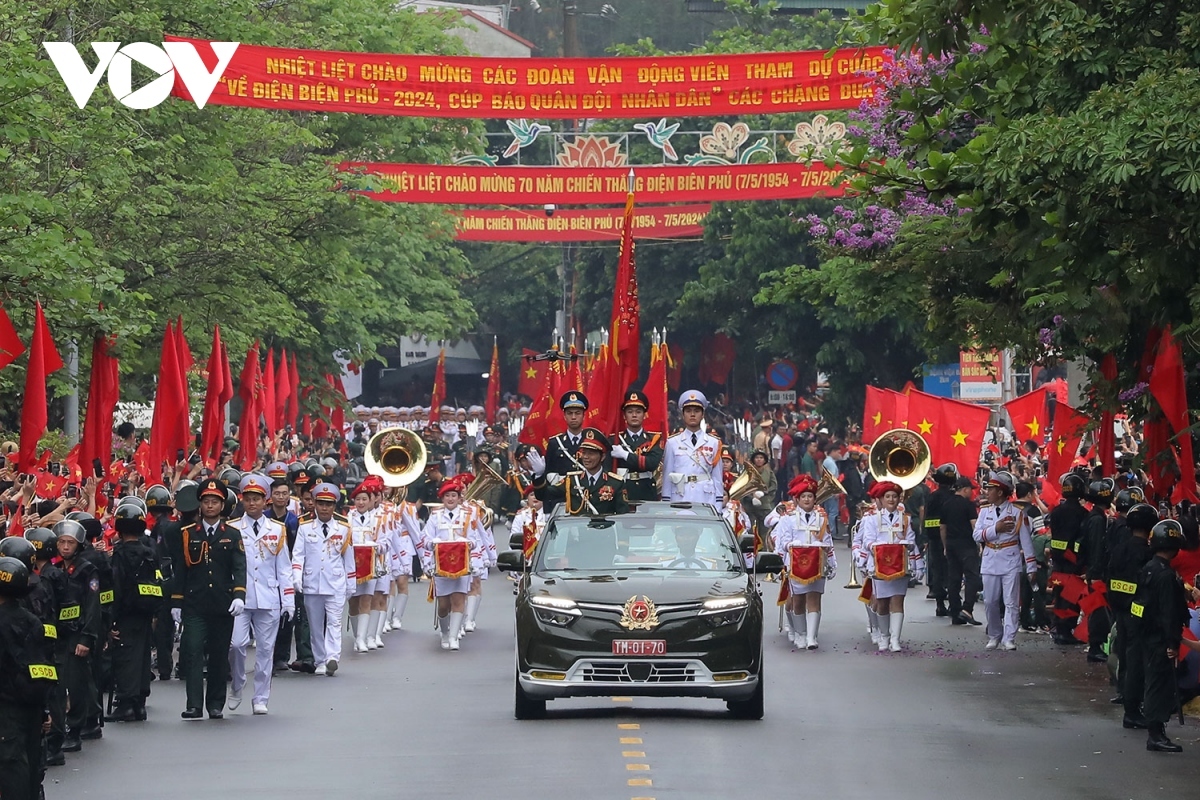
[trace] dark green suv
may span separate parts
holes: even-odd
[[[520,551],[505,552],[500,558],[501,570],[522,571],[516,598],[515,716],[520,719],[542,716],[548,699],[587,696],[713,697],[725,700],[731,712],[740,717],[757,719],[763,716],[762,649],[763,609],[753,570],[746,568],[744,552],[754,544],[751,536],[737,542],[731,529],[710,506],[681,503],[641,503],[633,513],[608,517],[575,517],[555,514],[550,520],[528,564]],[[778,556],[759,554],[757,572],[779,570]]]

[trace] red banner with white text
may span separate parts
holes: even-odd
[[[885,60],[883,47],[748,54],[721,54],[651,57],[569,58],[492,58],[321,51],[239,44],[208,102],[220,105],[326,112],[436,117],[556,119],[726,116],[852,109],[871,94],[871,82]],[[209,71],[218,64],[208,40],[168,36],[165,41],[190,42]],[[178,79],[173,93],[178,97],[192,99]]]
[[[343,173],[343,187],[380,201],[476,205],[623,204],[628,186],[628,167],[499,167],[344,162],[338,166]],[[833,186],[841,171],[819,164],[787,163],[709,166],[635,166],[635,190],[639,203],[686,203],[837,197],[845,193],[842,185]],[[352,173],[372,176],[374,180],[367,181]]]
[[[466,241],[510,241],[514,242],[619,241],[622,234],[623,208],[571,210],[561,209],[549,216],[542,210],[507,209],[501,210],[464,210],[456,213],[457,240]],[[634,212],[633,233],[635,239],[700,237],[703,233],[702,221],[711,209],[711,204],[694,204],[685,206],[637,207]]]

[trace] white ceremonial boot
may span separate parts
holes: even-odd
[[[450,650],[458,650],[464,616],[463,612],[451,612],[449,616],[449,626],[450,630],[449,647]]]
[[[784,611],[782,618],[782,626],[781,630],[785,637],[791,640],[792,633],[793,631],[791,621],[791,613]]]
[[[376,618],[373,631],[374,635],[374,639],[377,649],[383,649],[385,645],[382,639],[382,634],[384,631],[384,626],[387,620],[387,610],[371,612],[379,616]]]
[[[409,595],[405,593],[396,595],[392,618],[392,630],[398,630],[402,629],[402,619],[407,603]]]
[[[450,647],[450,637],[449,633],[450,629],[449,620],[449,616],[438,616],[438,625],[440,630],[441,640],[441,648],[447,651]]]
[[[478,595],[471,596],[469,595],[466,600],[466,620],[464,626],[464,632],[472,632],[476,630],[476,618],[482,597]]]
[[[391,631],[393,626],[391,621],[395,602],[395,595],[389,595],[388,597],[386,609],[384,615],[384,620],[381,632],[386,633]]]
[[[367,635],[368,636],[370,614],[359,614],[354,616],[354,625],[355,641],[354,648],[355,652],[363,653],[368,651]]]
[[[808,650],[816,650],[818,646],[817,638],[821,616],[821,612],[806,612],[807,641],[806,644]]]
[[[868,606],[866,610],[868,617],[868,630],[872,643],[878,644],[879,640],[879,619],[877,613]]]
[[[802,614],[797,614],[793,612],[787,612],[792,621],[792,631],[791,638],[792,644],[798,648],[803,649],[805,645],[807,632],[806,619]]]
[[[375,610],[371,610],[367,616],[366,628],[364,636],[365,645],[369,651],[379,648],[375,638],[376,628],[376,624],[380,617],[382,612]]]
[[[904,613],[891,613],[890,630],[890,638],[889,647],[892,652],[901,652],[901,644],[900,640],[904,619]]]
[[[879,652],[887,651],[889,647],[890,619],[890,614],[878,614],[877,617],[879,629],[878,648]]]

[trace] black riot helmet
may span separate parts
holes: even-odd
[[[84,511],[73,511],[65,515],[65,519],[83,523],[85,520],[94,519],[93,515]]]
[[[73,520],[64,520],[55,524],[52,529],[57,538],[67,537],[75,539],[80,544],[86,543],[87,539],[86,531],[81,523]]]
[[[1087,485],[1081,476],[1071,471],[1060,478],[1061,494],[1063,498],[1068,498],[1079,499],[1083,498],[1087,490]]]
[[[24,597],[29,591],[31,570],[15,557],[0,557],[0,595],[17,598]]]
[[[1104,478],[1090,482],[1088,488],[1087,495],[1087,499],[1096,504],[1106,507],[1112,503],[1115,489],[1115,482],[1110,478]]]
[[[139,509],[144,516],[148,512],[147,503],[140,498],[133,495],[128,495],[121,498],[118,502],[117,507],[132,506]]]
[[[1182,549],[1186,541],[1182,527],[1179,522],[1173,519],[1166,519],[1155,524],[1151,530],[1149,538],[1149,546],[1152,551],[1156,552]]]
[[[47,560],[54,557],[57,553],[57,534],[49,528],[40,527],[25,531],[25,539],[30,542],[35,549],[37,558]]]
[[[114,526],[119,535],[141,535],[146,533],[146,514],[137,507],[131,504],[119,506],[114,513]]]
[[[36,553],[34,545],[23,537],[17,536],[10,536],[0,540],[0,557],[7,557],[14,558],[22,562],[29,570],[33,570]]]
[[[145,504],[148,510],[170,510],[172,503],[172,499],[170,491],[164,485],[155,485],[148,488],[145,495]]]
[[[935,482],[943,486],[952,486],[957,482],[958,472],[956,465],[952,463],[946,463],[936,468],[933,475]]]
[[[1150,532],[1159,521],[1159,515],[1156,509],[1147,503],[1139,503],[1130,508],[1126,514],[1126,523],[1131,530]]]
[[[1136,505],[1145,503],[1145,496],[1143,490],[1135,485],[1117,492],[1115,499],[1114,504],[1116,510],[1121,513],[1126,513]]]

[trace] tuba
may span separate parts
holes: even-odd
[[[893,429],[880,435],[872,445],[868,454],[868,468],[875,480],[895,482],[905,492],[922,483],[928,474],[932,463],[930,448],[921,435],[913,431],[905,429]]]
[[[406,486],[414,482],[424,471],[426,460],[426,448],[420,437],[413,432],[403,428],[390,428],[378,432],[368,441],[364,457],[367,473],[381,477],[387,488],[397,488]]]
[[[729,488],[728,497],[730,501],[739,501],[756,491],[764,491],[767,485],[761,476],[759,469],[749,463]]]
[[[506,480],[487,463],[477,462],[476,466],[478,470],[475,480],[470,483],[462,497],[463,503],[474,503],[480,510],[483,516],[482,520],[484,527],[490,527],[494,521],[494,512],[484,504],[482,499],[496,487],[507,485]]]
[[[821,477],[815,495],[815,501],[817,505],[821,505],[826,501],[838,495],[845,495],[847,492],[836,476],[823,467],[821,469]]]

